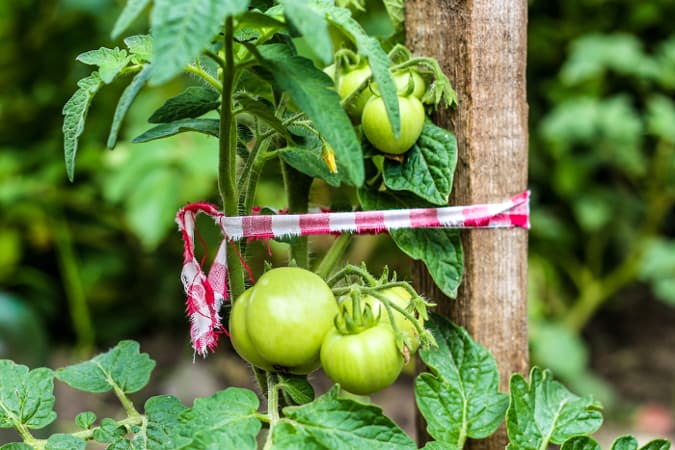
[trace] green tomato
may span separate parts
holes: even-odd
[[[395,323],[400,333],[408,338],[410,354],[414,354],[419,347],[420,342],[419,335],[415,326],[409,319],[399,312],[392,310]],[[410,303],[412,296],[404,287],[396,286],[378,292],[384,296],[391,302],[405,310]],[[372,311],[375,316],[380,315],[380,322],[386,324],[392,324],[386,309],[381,301],[370,295],[366,295],[361,298],[362,307],[366,304],[370,305]],[[351,314],[352,308],[351,298],[348,295],[339,300],[340,304],[344,303],[346,310]]]
[[[393,74],[393,77],[398,93],[405,92],[408,88],[410,78],[412,75],[413,89],[410,94],[421,100],[426,92],[426,82],[418,72],[414,71],[404,71]]]
[[[273,371],[272,364],[261,356],[251,341],[248,332],[246,324],[246,315],[250,302],[250,296],[253,288],[249,288],[237,298],[232,307],[229,319],[229,328],[230,338],[232,345],[239,356],[258,368],[268,371]]]
[[[370,67],[366,64],[361,64],[354,69],[341,75],[338,80],[337,91],[341,99],[343,100],[353,93],[364,81],[370,77],[372,73]],[[367,86],[350,103],[346,105],[346,111],[353,123],[358,124],[361,119],[362,112],[368,100],[372,97],[372,93]]]
[[[424,125],[425,115],[424,108],[418,97],[412,96],[398,97],[400,116],[400,135],[397,140],[394,136],[393,131],[386,112],[383,98],[375,96],[371,98],[363,109],[362,120],[363,132],[370,143],[380,151],[390,154],[403,154],[413,146],[421,134]]]
[[[321,362],[324,371],[329,378],[346,390],[354,394],[367,395],[388,387],[397,379],[403,367],[404,361],[396,346],[394,333],[390,327],[380,323],[357,334],[342,335],[335,327],[330,330],[324,339],[321,349]]]
[[[261,276],[251,291],[245,316],[245,327],[252,346],[263,359],[271,364],[276,370],[294,373],[306,373],[318,367],[321,344],[325,335],[333,326],[333,320],[338,312],[337,303],[330,288],[321,277],[307,270],[293,267],[274,268]]]

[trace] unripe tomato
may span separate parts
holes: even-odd
[[[249,288],[237,298],[232,307],[229,319],[229,329],[231,342],[236,352],[244,359],[253,365],[261,369],[268,371],[273,371],[272,365],[259,354],[249,337],[246,325],[246,313],[248,309],[250,301],[250,295],[253,288]]]
[[[267,361],[277,370],[295,373],[307,373],[318,366],[321,343],[328,330],[333,327],[333,320],[338,312],[337,303],[330,288],[321,277],[307,270],[293,267],[274,268],[261,276],[251,291],[245,316],[245,327],[252,345],[263,360]]]
[[[354,69],[341,75],[338,80],[337,91],[341,99],[345,99],[355,91],[364,81],[370,77],[372,73],[370,67],[366,64],[361,64]],[[372,96],[371,90],[366,87],[363,91],[356,96],[350,103],[345,106],[345,109],[354,124],[358,124],[361,120],[361,116],[365,105]]]
[[[404,72],[399,72],[393,75],[394,82],[399,93],[405,93],[405,91],[408,87],[410,78],[412,75],[413,89],[410,94],[421,100],[426,92],[426,82],[418,72],[414,71],[402,71]]]
[[[371,98],[363,109],[362,120],[363,132],[370,143],[381,152],[392,154],[403,154],[413,146],[421,134],[424,124],[425,116],[424,107],[417,97],[412,95],[405,97],[398,97],[400,116],[400,135],[397,140],[394,136],[393,131],[387,115],[383,99],[375,96]]]
[[[381,323],[359,333],[343,335],[333,327],[325,337],[321,349],[321,362],[324,371],[329,378],[346,390],[355,394],[368,395],[391,385],[398,377],[403,367],[404,362],[403,357],[398,350],[395,341],[395,336],[390,326]]]

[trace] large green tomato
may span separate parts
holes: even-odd
[[[407,337],[410,345],[409,351],[414,354],[418,348],[420,343],[419,334],[414,324],[400,312],[392,310],[394,319],[400,333]],[[412,296],[404,287],[397,286],[379,291],[379,293],[384,296],[391,302],[405,310],[410,303]],[[386,309],[381,301],[370,295],[366,295],[361,298],[362,307],[366,304],[370,305],[372,311],[375,316],[380,315],[380,322],[386,324],[390,324],[391,322]],[[351,314],[352,308],[351,299],[348,295],[339,300],[339,303],[344,303],[346,310]]]
[[[321,277],[305,269],[290,267],[272,269],[261,276],[251,291],[245,316],[245,326],[250,342],[262,359],[268,362],[277,370],[299,373],[318,367],[321,343],[328,330],[333,327],[333,320],[338,312],[337,303],[330,288]]]
[[[396,347],[395,336],[391,328],[385,324],[380,323],[357,334],[342,335],[334,326],[326,335],[321,348],[321,362],[324,371],[329,378],[346,390],[355,394],[368,395],[385,388],[392,384],[398,377],[404,365],[403,357]]]
[[[373,96],[364,107],[362,117],[362,128],[367,139],[376,149],[389,154],[403,154],[413,146],[421,134],[424,124],[425,116],[424,107],[417,97],[412,95],[405,97],[398,97],[400,116],[400,135],[397,140],[394,136],[393,131],[386,112],[383,98]]]
[[[366,64],[362,64],[352,70],[341,75],[338,80],[337,91],[341,99],[345,99],[355,91],[364,81],[370,77],[372,73],[370,67]],[[366,86],[350,103],[346,105],[346,111],[354,124],[358,124],[361,120],[362,112],[367,102],[372,96],[370,89]]]
[[[248,309],[250,301],[250,295],[253,288],[249,288],[239,297],[235,301],[230,312],[229,323],[230,340],[236,352],[244,359],[253,365],[261,369],[268,371],[274,371],[271,363],[263,358],[258,352],[248,336],[248,331],[246,325],[246,313]]]

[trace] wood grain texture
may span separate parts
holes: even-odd
[[[449,111],[438,111],[435,122],[454,131],[457,136],[459,157],[450,204],[461,205],[498,201],[527,189],[527,155],[528,145],[526,83],[526,56],[527,0],[407,0],[406,5],[406,43],[414,54],[436,57],[457,92],[459,106]],[[437,289],[421,263],[415,266],[415,286],[425,295],[439,304],[438,310],[468,330],[475,340],[488,348],[495,355],[499,369],[501,390],[507,392],[509,376],[515,372],[526,374],[528,369],[527,310],[527,231],[520,229],[501,230],[472,230],[463,232],[462,239],[465,255],[465,273],[456,302],[445,298]],[[503,427],[493,438],[469,444],[469,448],[492,450],[503,449],[507,441]]]

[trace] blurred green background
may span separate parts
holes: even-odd
[[[598,396],[617,419],[642,424],[645,415],[657,414],[665,432],[672,432],[675,407],[675,61],[675,3],[671,0],[642,1],[620,0],[529,1],[528,99],[530,107],[530,187],[533,192],[529,290],[532,362],[549,367],[574,390]],[[129,113],[116,150],[107,151],[105,145],[113,110],[125,83],[105,87],[95,98],[80,145],[74,184],[66,180],[62,151],[61,108],[90,68],[74,61],[77,54],[101,46],[115,47],[108,33],[123,5],[123,0],[13,0],[0,2],[0,357],[31,365],[55,365],[54,352],[82,356],[126,338],[145,339],[163,335],[169,352],[190,354],[179,274],[183,248],[173,220],[176,210],[188,201],[215,201],[216,140],[184,133],[171,139],[136,145],[128,141],[146,129],[149,113],[194,80],[186,79],[143,91]],[[361,240],[351,254],[355,260],[375,254],[374,269],[395,258],[404,274],[406,264],[384,237]],[[275,185],[260,185],[260,202],[275,204]],[[148,24],[139,21],[132,32],[143,32]],[[216,230],[206,230],[206,239],[215,239]]]

